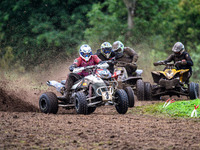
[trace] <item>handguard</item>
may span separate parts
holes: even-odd
[[[78,67],[73,69],[73,73],[78,73],[82,72],[85,68],[83,67]]]
[[[154,66],[163,65],[165,64],[164,61],[160,61],[153,63]]]
[[[106,63],[98,64],[97,67],[101,69],[105,69],[109,67],[108,63],[104,62]]]
[[[69,67],[70,72],[74,72],[73,71],[75,67],[72,65]]]

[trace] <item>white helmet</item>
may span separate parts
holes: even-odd
[[[176,56],[177,56],[181,55],[184,51],[185,50],[184,45],[180,42],[176,42],[173,47],[172,50]]]
[[[124,44],[120,41],[115,41],[112,46],[114,52],[123,53],[124,49]]]
[[[86,44],[85,44],[81,46],[79,52],[80,56],[86,61],[90,61],[88,60],[90,59],[92,54],[92,50],[90,46]]]

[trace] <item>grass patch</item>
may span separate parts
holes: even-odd
[[[132,113],[148,114],[153,115],[162,115],[172,117],[182,117],[186,118],[190,117],[192,112],[194,109],[194,105],[200,105],[200,99],[195,99],[197,100],[183,101],[177,101],[171,104],[165,108],[163,108],[164,102],[160,103],[158,103],[150,105],[140,106],[134,108],[136,109],[132,109],[131,112]],[[200,118],[200,106],[197,110],[197,117]]]

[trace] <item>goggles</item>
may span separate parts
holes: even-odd
[[[81,55],[84,57],[90,57],[91,53],[83,53],[82,51]]]
[[[180,50],[179,52],[174,52],[175,55],[181,55],[181,54]]]
[[[103,51],[106,55],[107,54],[111,53],[112,49],[110,48],[104,48]]]
[[[122,51],[121,48],[118,48],[113,50],[116,52],[121,52]]]

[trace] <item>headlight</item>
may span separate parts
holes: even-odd
[[[166,73],[166,77],[169,79],[171,79],[174,75],[174,73],[172,72],[170,73]]]

